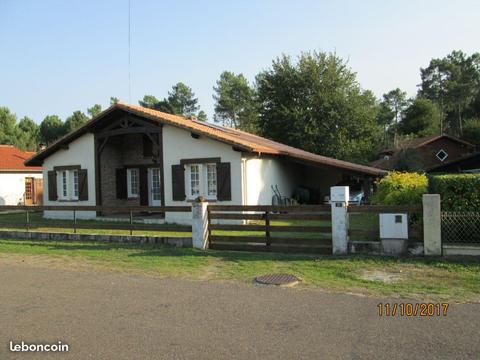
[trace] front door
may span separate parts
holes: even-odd
[[[33,205],[34,203],[35,196],[34,189],[34,178],[32,177],[25,177],[25,184],[24,201],[25,205]]]
[[[149,193],[149,206],[161,206],[161,183],[160,168],[148,168],[148,181],[149,187],[148,185]]]

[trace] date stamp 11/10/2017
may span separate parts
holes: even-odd
[[[404,317],[434,317],[447,316],[449,305],[448,303],[380,303],[377,305],[378,311],[378,315],[381,317],[393,317],[397,316]]]

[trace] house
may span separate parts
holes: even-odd
[[[446,161],[443,163],[426,169],[426,172],[431,173],[480,173],[480,152],[475,152],[450,161]]]
[[[441,165],[445,163],[459,159],[474,152],[475,150],[475,145],[449,135],[435,135],[431,136],[423,137],[402,141],[396,149],[386,149],[380,152],[380,158],[370,163],[371,166],[382,169],[389,170],[405,170],[403,163],[408,156],[408,160],[415,169],[425,171],[430,168]]]
[[[312,203],[322,201],[324,195],[328,195],[330,187],[349,177],[364,184],[387,173],[383,170],[314,154],[235,129],[190,119],[124,103],[116,103],[80,128],[68,134],[26,161],[28,166],[43,166],[45,180],[44,187],[44,201],[46,205],[97,205],[121,207],[128,205],[170,206],[187,205],[201,195],[211,202],[240,205],[271,204],[274,193],[273,187],[277,187],[282,196],[292,197],[298,188],[303,188],[304,201]],[[165,222],[186,223],[189,214],[166,212]],[[70,216],[71,212],[49,211],[44,216],[61,218]],[[98,214],[91,212],[82,212],[82,217],[93,218]]]
[[[24,161],[32,156],[35,152],[25,152],[11,145],[0,145],[0,205],[15,205],[24,204],[28,205],[41,204],[43,196],[42,173],[42,168],[39,166],[25,166]]]

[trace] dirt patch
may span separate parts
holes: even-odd
[[[391,273],[383,271],[376,270],[373,270],[369,271],[363,271],[363,272],[360,276],[360,278],[364,280],[381,282],[386,283],[394,283],[402,280],[403,276],[403,274],[399,273]]]

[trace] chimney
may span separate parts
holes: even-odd
[[[46,149],[46,146],[42,143],[40,143],[39,146],[39,150],[42,151]]]

